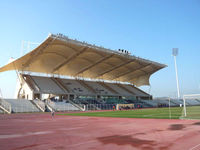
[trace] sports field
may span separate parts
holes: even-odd
[[[183,107],[171,107],[170,110],[167,106],[167,108],[163,108],[139,109],[130,110],[114,111],[104,111],[88,112],[74,113],[58,114],[61,115],[80,116],[86,116],[105,117],[110,117],[129,118],[142,118],[161,119],[178,119],[182,118],[193,119],[200,119],[200,106],[194,106],[190,107],[187,107],[187,117],[183,117]]]

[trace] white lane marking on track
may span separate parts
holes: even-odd
[[[4,135],[0,135],[0,139],[14,138],[22,137],[26,136],[39,135],[53,133],[52,131],[42,131],[40,132],[30,132],[23,134],[18,134]]]
[[[0,135],[0,139],[15,138],[27,136],[37,135],[48,134],[53,133],[53,131],[41,131],[39,132],[29,132],[22,134],[16,134],[4,135]],[[67,131],[79,129],[84,128],[82,127],[76,127],[72,128],[62,128],[58,130],[63,130]]]
[[[195,150],[196,148],[200,149],[200,144],[197,144],[197,145],[189,149],[190,150]]]
[[[62,128],[57,130],[66,130],[66,131],[70,130],[74,130],[84,128],[82,127],[76,127],[72,128]]]

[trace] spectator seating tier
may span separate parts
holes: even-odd
[[[120,85],[123,86],[127,89],[133,92],[135,95],[140,96],[146,97],[149,96],[149,95],[141,90],[140,90],[132,85],[126,84],[121,85],[123,84]]]
[[[116,95],[110,91],[109,90],[98,83],[96,82],[88,82],[90,81],[86,82],[86,84],[87,84],[94,89],[97,94],[100,95]]]
[[[74,80],[66,79],[62,79],[63,84],[64,82],[64,86],[65,86],[69,89],[71,93],[75,93],[81,95],[94,95],[94,93],[93,93],[88,89],[79,83],[78,81]]]
[[[50,78],[46,77],[32,76],[32,78],[37,85],[40,89],[41,92],[46,93],[58,94],[62,94],[66,93]]]
[[[113,89],[118,93],[120,94],[118,95],[128,96],[132,96],[132,94],[122,88],[121,88],[115,84],[111,83],[105,83],[106,85]]]
[[[30,100],[20,99],[3,99],[12,105],[11,106],[12,111],[17,113],[18,112],[40,112],[40,110],[33,104],[32,104]]]
[[[50,104],[52,108],[56,110],[57,111],[78,111],[79,109],[71,104],[67,102],[68,103],[64,102],[51,102]]]

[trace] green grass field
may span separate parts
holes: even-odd
[[[200,106],[193,106],[189,107],[186,107],[187,115],[186,117],[183,117],[183,119],[200,119]]]
[[[89,112],[74,113],[58,114],[59,115],[79,116],[86,116],[105,117],[110,117],[129,118],[146,118],[165,119],[181,119],[179,118],[186,119],[200,119],[200,106],[194,106],[190,107],[187,107],[187,114],[188,114],[186,118],[184,117],[182,117],[183,112],[183,108],[177,107],[173,107],[169,110],[169,108],[159,108],[141,109],[117,111],[113,111]],[[171,115],[170,117],[170,112],[171,110]]]

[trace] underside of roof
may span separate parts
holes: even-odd
[[[165,65],[144,59],[115,51],[111,50],[101,47],[99,47],[75,40],[73,40],[61,35],[56,35],[50,34],[47,39],[31,52],[8,64],[0,68],[0,72],[11,70],[35,72],[64,75],[68,76],[88,78],[95,79],[112,80],[131,83],[137,86],[145,85],[149,85],[149,79],[152,74],[157,71],[167,66]]]

